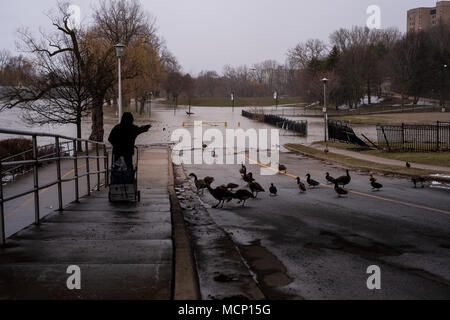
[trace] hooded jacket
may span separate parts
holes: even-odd
[[[127,112],[123,114],[122,118],[121,123],[115,126],[111,132],[108,141],[112,144],[113,148],[113,154],[117,156],[123,156],[125,157],[134,155],[134,148],[136,139],[139,135],[148,131],[150,126],[139,127],[133,124],[134,118],[132,114]]]

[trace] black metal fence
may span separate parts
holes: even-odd
[[[307,136],[308,132],[308,121],[296,121],[287,119],[276,115],[257,113],[253,113],[242,110],[242,116],[255,120],[262,121],[266,123],[271,124],[285,130],[293,131],[303,136]]]
[[[450,149],[450,122],[438,122],[434,125],[420,125],[404,124],[395,126],[391,125],[378,125],[377,130],[378,142],[379,146],[388,151],[406,152],[449,151]]]
[[[368,145],[356,135],[352,127],[351,127],[346,123],[341,121],[333,120],[328,120],[328,136],[329,140],[336,141],[353,144],[360,146],[368,147]]]

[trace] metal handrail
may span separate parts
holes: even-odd
[[[75,201],[79,202],[79,179],[85,177],[87,182],[88,195],[90,195],[90,181],[91,176],[97,176],[97,190],[100,190],[101,174],[105,174],[105,185],[109,184],[108,173],[109,175],[109,154],[105,144],[101,142],[53,134],[4,129],[0,128],[0,133],[32,137],[32,160],[12,161],[6,162],[0,159],[0,243],[3,247],[6,243],[5,224],[4,203],[24,196],[30,194],[34,194],[35,225],[40,225],[39,191],[57,185],[58,187],[58,203],[59,211],[63,211],[62,188],[62,183],[75,181]],[[2,178],[3,167],[8,166],[22,166],[29,165],[33,166],[33,187],[29,190],[20,192],[9,196],[5,198],[3,192],[3,183]],[[41,163],[56,162],[57,179],[44,185],[40,185],[39,180],[39,167]],[[51,137],[55,139],[55,153],[50,156],[38,158],[38,148],[37,137]],[[62,178],[61,171],[61,160],[73,160],[73,168],[74,174],[73,178]],[[62,144],[73,144],[73,156],[67,156],[65,149],[62,156],[60,140],[68,140]],[[86,173],[80,175],[78,172],[78,160],[85,160]],[[84,144],[85,150],[84,155],[78,155],[77,142]],[[90,159],[94,159],[96,163],[95,171],[90,170]],[[94,154],[89,153],[89,144],[95,145]],[[104,169],[100,171],[100,160],[104,159]],[[100,154],[100,147],[103,151],[103,155]],[[11,159],[10,157],[5,159]]]

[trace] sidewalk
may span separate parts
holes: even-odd
[[[107,190],[94,193],[89,197],[82,198],[79,203],[73,203],[67,206],[64,212],[54,212],[47,216],[40,226],[31,226],[10,237],[5,248],[0,248],[0,299],[153,299],[164,300],[171,299],[173,254],[171,211],[168,189],[169,177],[168,152],[167,148],[145,149],[141,155],[139,173],[139,187],[141,191],[141,203],[133,204],[109,204]],[[71,274],[67,274],[67,268],[73,265],[79,266],[81,270],[81,290],[68,290],[66,283]]]
[[[372,162],[387,165],[391,165],[395,166],[404,167],[406,163],[403,161],[391,159],[384,158],[370,155],[363,154],[353,151],[332,147],[328,147],[329,152],[332,153],[346,156],[361,160],[369,161]],[[414,163],[410,163],[413,168],[432,171],[450,172],[450,167],[446,167],[430,165]],[[322,151],[326,148],[324,145],[314,144],[309,146]]]

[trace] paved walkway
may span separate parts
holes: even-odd
[[[397,166],[401,167],[405,167],[405,161],[384,158],[365,154],[349,150],[332,147],[328,147],[329,152],[346,156],[351,157],[357,159],[368,161],[381,164]],[[414,163],[410,163],[413,168],[426,170],[433,171],[450,172],[450,167],[447,167],[430,165]],[[322,145],[315,144],[310,147],[323,151],[326,147]]]
[[[90,197],[81,198],[80,203],[69,204],[63,213],[56,212],[47,216],[40,226],[31,226],[21,231],[10,238],[5,248],[0,248],[0,299],[171,299],[173,253],[171,216],[168,189],[168,152],[165,148],[145,150],[141,155],[139,179],[142,201],[137,204],[109,204],[106,191],[97,192]],[[69,290],[66,284],[68,277],[67,268],[72,265],[80,266],[81,272],[81,290]]]

